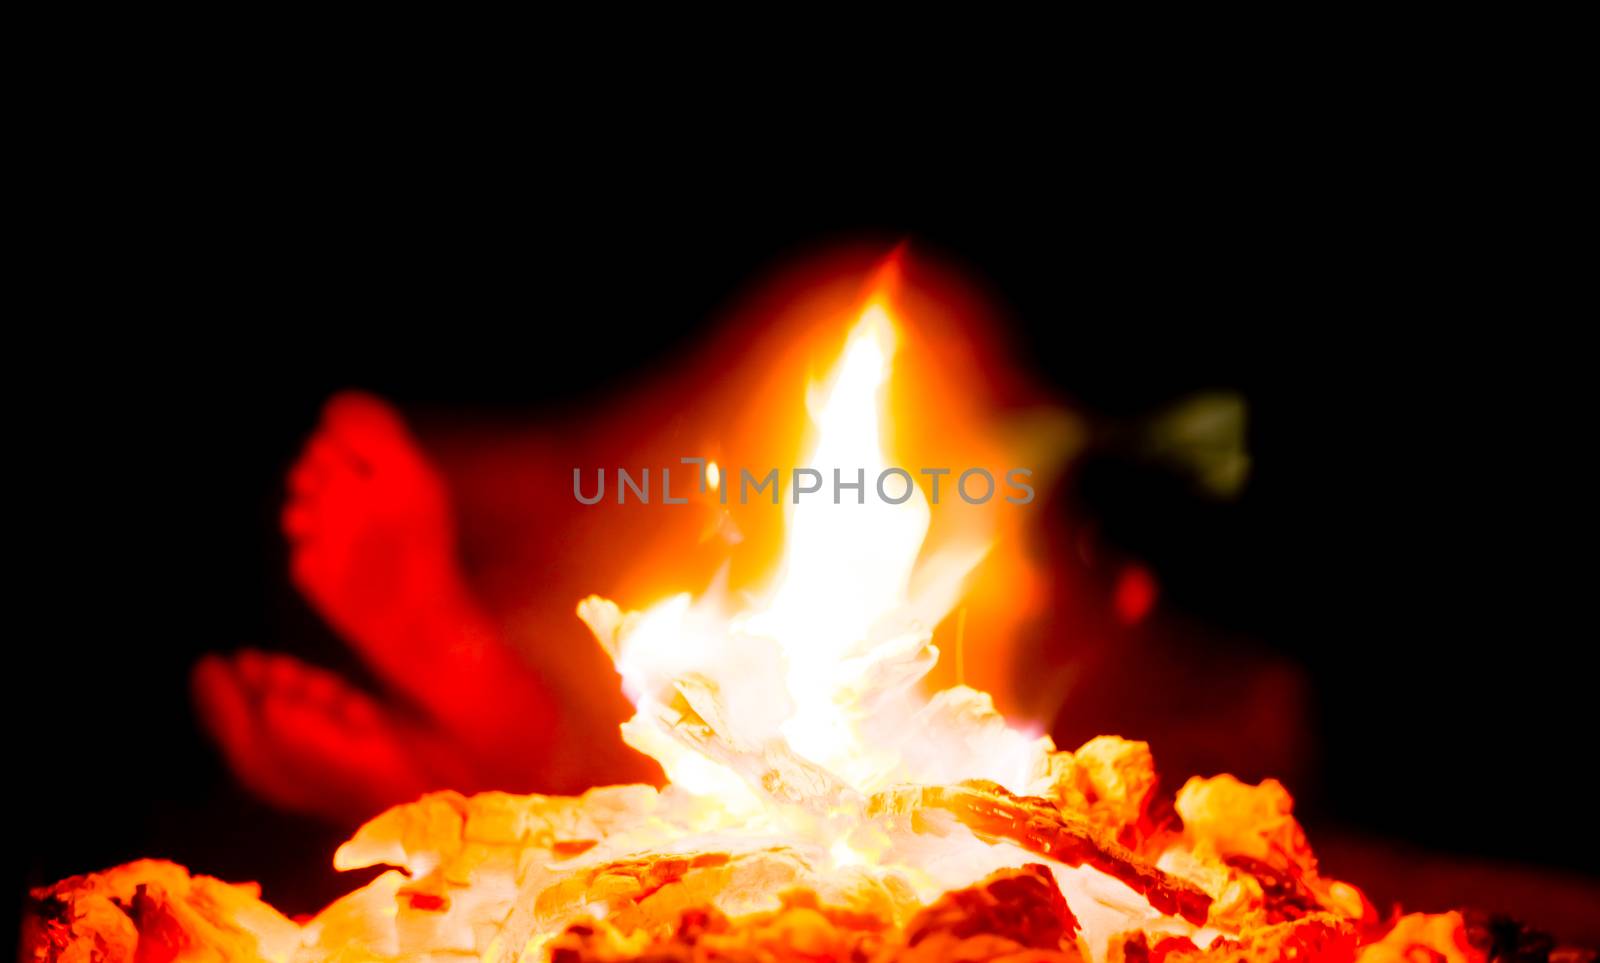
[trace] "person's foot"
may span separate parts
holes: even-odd
[[[431,626],[463,622],[463,610],[473,607],[456,559],[454,522],[445,486],[393,409],[378,399],[360,393],[342,393],[326,404],[321,423],[288,477],[289,498],[283,512],[283,528],[291,544],[291,578],[328,622],[354,645],[384,680],[422,703],[439,681],[429,669],[439,661]]]
[[[289,656],[244,650],[231,657],[208,655],[195,666],[191,678],[194,698],[204,723],[240,781],[255,794],[279,806],[338,819],[361,818],[440,786],[468,780],[446,739],[349,685],[333,673],[304,664]]]
[[[320,424],[290,475],[282,524],[291,544],[291,577],[313,605],[395,692],[421,709],[440,731],[459,743],[459,755],[483,777],[508,789],[526,787],[530,775],[549,770],[557,720],[553,699],[536,673],[504,642],[499,629],[474,598],[458,563],[454,514],[444,482],[396,412],[387,403],[368,395],[347,391],[328,401]]]

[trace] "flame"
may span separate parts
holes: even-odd
[[[986,694],[959,687],[924,701],[914,687],[938,659],[931,632],[958,600],[962,581],[987,550],[987,544],[956,544],[923,556],[930,515],[928,499],[909,471],[881,474],[898,467],[886,449],[887,393],[899,336],[887,297],[878,292],[865,303],[829,376],[806,390],[806,404],[815,436],[785,491],[785,541],[776,579],[764,597],[734,609],[718,585],[699,601],[679,594],[635,615],[598,596],[584,600],[578,610],[612,657],[638,713],[622,729],[629,744],[658,760],[675,786],[718,798],[742,812],[759,812],[763,793],[820,809],[903,782],[988,778],[1018,788],[1036,775],[1052,745],[1003,725]],[[715,715],[709,739],[686,732],[683,702],[695,713]],[[805,492],[792,488],[804,472],[809,483]]]
[[[824,491],[814,498],[791,502],[780,580],[768,604],[739,622],[742,632],[776,642],[785,659],[787,688],[795,713],[780,727],[789,745],[800,755],[847,777],[861,775],[854,763],[864,750],[840,701],[850,684],[848,660],[873,641],[873,633],[906,607],[909,579],[929,523],[929,507],[921,491],[912,484],[909,498],[897,505],[865,492],[891,464],[883,449],[884,392],[897,339],[892,320],[881,302],[867,307],[851,334],[830,383],[823,389],[813,386],[808,403],[819,438],[804,465],[821,474]],[[833,487],[854,478],[860,499],[853,505]]]
[[[488,963],[543,960],[562,938],[594,950],[565,959],[684,958],[651,942],[684,938],[684,910],[709,907],[749,925],[714,937],[731,957],[770,958],[773,946],[814,959],[858,959],[898,926],[901,952],[881,960],[1022,958],[1022,947],[981,928],[964,938],[965,912],[1056,882],[1066,911],[1049,910],[1066,935],[1039,960],[1201,959],[1243,957],[1379,963],[1427,952],[1455,963],[1482,963],[1457,915],[1406,918],[1387,931],[1359,888],[1320,876],[1286,790],[1272,779],[1251,787],[1227,775],[1188,781],[1172,802],[1178,825],[1152,818],[1157,774],[1147,745],[1108,735],[1061,753],[1048,738],[1006,724],[986,694],[961,684],[926,697],[918,687],[939,656],[930,639],[988,545],[925,545],[932,510],[919,486],[891,480],[879,498],[879,474],[896,466],[885,439],[898,333],[890,301],[880,289],[863,306],[828,377],[805,392],[814,436],[798,463],[822,489],[786,499],[784,547],[772,584],[756,598],[734,597],[721,576],[698,598],[679,593],[637,613],[591,595],[577,609],[615,665],[636,714],[622,726],[626,742],[662,763],[669,786],[603,786],[578,797],[433,794],[375,817],[334,855],[337,869],[395,866],[301,925],[261,903],[254,892],[149,861],[65,881],[42,893],[68,906],[45,936],[51,947],[119,947],[116,959],[144,958],[144,936],[121,908],[139,897],[163,940],[233,959],[286,961],[474,957]],[[910,931],[954,910],[948,931],[918,945]],[[707,482],[725,493],[744,481],[710,462]],[[840,913],[826,916],[788,896],[797,886]],[[952,891],[993,885],[981,900]]]

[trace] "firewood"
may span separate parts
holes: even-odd
[[[900,815],[914,817],[919,810],[947,811],[981,838],[991,841],[1004,840],[1069,866],[1087,865],[1116,878],[1147,898],[1153,908],[1168,915],[1179,915],[1198,926],[1205,923],[1212,898],[1194,885],[1164,873],[1112,839],[1079,814],[1064,811],[1049,799],[1013,795],[997,784],[973,780],[956,786],[899,788],[875,795],[866,808],[870,816]]]

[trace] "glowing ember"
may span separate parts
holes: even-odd
[[[782,567],[762,598],[739,601],[717,586],[698,600],[682,594],[635,614],[592,596],[578,610],[614,662],[637,713],[623,728],[627,743],[661,762],[670,785],[598,788],[578,798],[438,793],[379,815],[336,852],[336,867],[395,866],[302,925],[281,917],[253,892],[148,861],[41,890],[34,955],[51,959],[364,960],[426,957],[494,961],[672,959],[1144,959],[1412,959],[1415,947],[1453,962],[1473,957],[1459,916],[1413,917],[1386,927],[1356,887],[1320,877],[1285,790],[1273,781],[1250,787],[1226,775],[1186,784],[1175,797],[1176,822],[1152,817],[1157,775],[1146,744],[1101,736],[1072,753],[1056,751],[1049,738],[1007,727],[986,694],[963,686],[927,696],[917,688],[939,656],[930,639],[986,545],[960,544],[924,552],[931,508],[910,480],[904,502],[816,498],[789,505]],[[894,463],[884,449],[883,390],[891,375],[897,333],[885,298],[866,304],[830,377],[806,399],[816,435],[802,463],[830,481],[872,480]]]

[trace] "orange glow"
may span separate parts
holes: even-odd
[[[1240,958],[1383,962],[1430,946],[1452,963],[1471,961],[1460,918],[1433,917],[1385,927],[1359,888],[1321,876],[1286,789],[1271,779],[1253,787],[1227,775],[1189,781],[1174,797],[1171,818],[1158,818],[1156,766],[1146,743],[1106,735],[1064,752],[1046,735],[1004,719],[988,692],[961,683],[933,689],[937,630],[989,564],[1013,573],[1022,565],[995,510],[945,520],[919,484],[903,502],[826,498],[834,473],[862,471],[869,487],[884,468],[909,464],[895,450],[894,392],[917,319],[882,278],[849,313],[847,335],[827,374],[787,403],[809,419],[803,445],[780,462],[820,472],[824,496],[785,502],[780,552],[758,591],[732,589],[727,566],[699,595],[676,591],[637,612],[592,595],[577,610],[615,666],[636,713],[622,728],[627,744],[661,763],[669,784],[600,787],[575,797],[437,792],[374,817],[334,854],[338,869],[388,868],[302,925],[284,918],[250,891],[154,862],[69,881],[39,895],[70,907],[46,928],[40,958],[92,959],[91,944],[116,959],[322,961],[450,959],[499,963],[633,959],[980,960],[1125,961],[1156,956],[1178,962],[1237,951]],[[707,463],[709,487],[734,489],[736,468]],[[1153,602],[1153,583],[1129,604],[1139,618]],[[998,619],[964,624],[967,638],[995,629]]]

